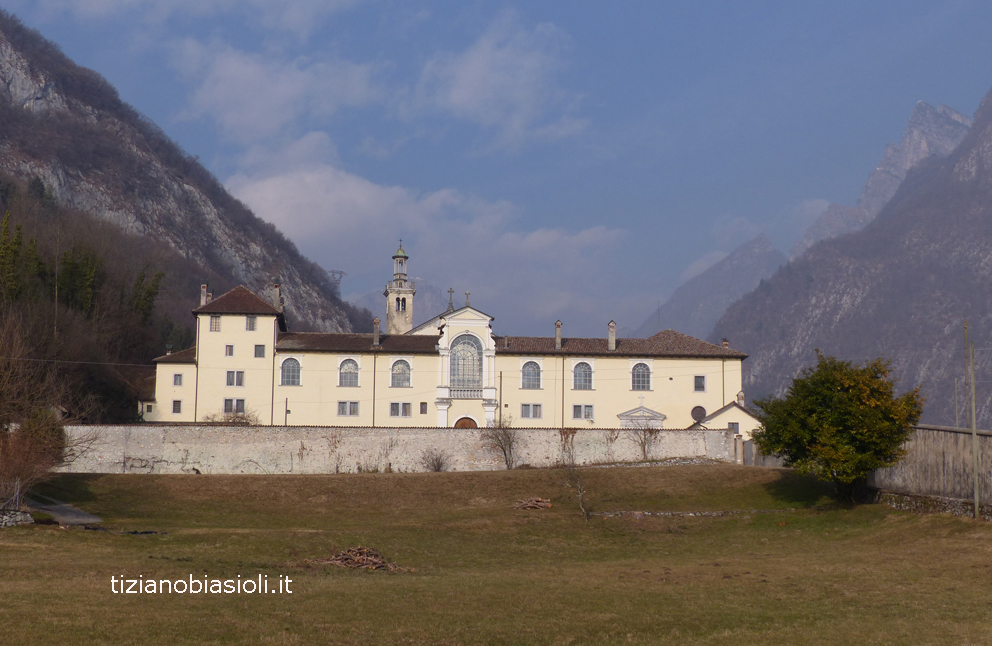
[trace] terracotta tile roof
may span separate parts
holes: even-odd
[[[325,352],[346,352],[355,353],[372,351],[373,334],[367,333],[362,334],[352,333],[307,333],[283,333],[278,336],[276,350],[282,352],[306,351]],[[384,353],[427,354],[436,354],[439,337],[430,335],[381,335],[378,351]]]
[[[195,346],[184,350],[161,356],[154,359],[153,362],[158,363],[162,363],[195,364],[196,350]]]
[[[664,330],[647,339],[617,338],[615,351],[608,351],[608,338],[562,338],[562,350],[555,350],[555,337],[496,337],[496,352],[504,354],[590,355],[608,355],[656,357],[705,357],[743,359],[747,357],[745,353],[706,342],[673,330]]]
[[[260,314],[281,315],[280,311],[271,304],[252,292],[244,286],[240,285],[208,303],[193,310],[194,314],[204,313],[209,314]]]

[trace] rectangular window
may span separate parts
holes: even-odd
[[[224,414],[245,414],[245,399],[224,399]]]
[[[218,315],[210,315],[210,321],[209,328],[211,332],[220,332],[221,328],[221,317]]]
[[[234,356],[234,346],[232,345],[226,345],[225,348],[225,356],[230,357]]]
[[[338,401],[338,416],[358,416],[359,412],[359,402],[351,401],[353,402],[343,401]]]
[[[265,345],[255,345],[254,350],[254,356],[257,358],[265,358]]]
[[[591,405],[573,405],[573,419],[583,419],[594,420],[594,407]]]
[[[182,411],[182,404],[181,400],[174,400],[172,403],[172,412],[175,414],[180,414]]]
[[[582,419],[582,405],[573,405],[573,419]]]
[[[246,331],[256,331],[257,317],[253,315],[248,315],[250,316],[246,316]]]
[[[584,408],[584,419],[594,420],[593,405],[585,405]]]
[[[705,376],[694,376],[694,392],[705,392]]]
[[[729,430],[735,434],[739,434],[739,423],[737,422],[732,422],[728,423],[728,430]]]
[[[151,413],[153,409],[153,405],[151,404],[147,404],[146,407],[146,411],[147,413]]]
[[[174,374],[173,385],[176,386],[182,386],[183,384],[183,375],[181,374]]]
[[[412,403],[390,403],[390,416],[395,417],[411,417]]]
[[[244,371],[227,371],[227,386],[244,386]]]
[[[420,414],[427,414],[428,410],[428,406],[427,402],[421,402],[420,405]]]
[[[521,404],[521,418],[529,418],[536,419],[542,417],[542,406],[539,404]]]

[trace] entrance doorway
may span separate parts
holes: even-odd
[[[476,422],[472,418],[466,417],[462,417],[455,422],[454,428],[478,428]]]

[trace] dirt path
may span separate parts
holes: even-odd
[[[101,523],[102,519],[61,501],[38,494],[32,494],[31,498],[25,499],[31,512],[42,512],[48,514],[61,525],[81,525]],[[46,503],[41,503],[34,499],[43,499]]]

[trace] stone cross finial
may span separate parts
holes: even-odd
[[[469,308],[470,304],[469,300],[470,292],[466,291],[465,293],[466,297],[466,301],[465,306]]]
[[[643,404],[644,396],[639,396],[640,403],[640,407],[643,407]]]
[[[454,291],[453,288],[449,288],[448,292],[449,294],[449,301],[448,308],[449,310],[453,310],[453,295]]]

